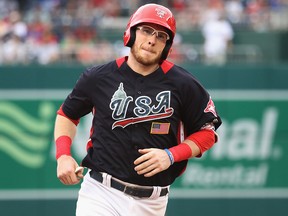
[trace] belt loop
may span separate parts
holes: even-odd
[[[103,180],[102,184],[106,186],[108,186],[108,184],[112,185],[107,181],[107,173],[101,173],[103,178]],[[110,187],[110,186],[109,185],[109,187]]]
[[[111,187],[111,180],[112,176],[108,174],[107,173],[106,179],[108,188],[109,187]]]
[[[153,186],[153,191],[150,197],[148,198],[150,199],[154,199],[160,197],[161,189],[161,187],[155,186]]]

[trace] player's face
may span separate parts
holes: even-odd
[[[154,24],[144,24],[139,26],[138,25],[136,32],[136,38],[133,46],[132,47],[131,52],[135,59],[141,64],[148,66],[154,65],[159,63],[161,56],[163,50],[166,44],[166,42],[169,38],[169,35],[165,32],[165,28]]]

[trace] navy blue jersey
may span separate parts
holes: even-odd
[[[156,71],[146,76],[141,75],[133,71],[126,63],[126,58],[121,58],[106,64],[93,67],[82,73],[73,90],[63,104],[62,109],[66,116],[76,120],[93,111],[93,118],[91,134],[92,145],[88,148],[87,156],[82,160],[82,165],[97,171],[106,172],[115,177],[124,181],[140,185],[159,186],[168,186],[184,171],[188,160],[175,163],[166,170],[148,178],[136,173],[133,162],[140,156],[138,149],[149,148],[169,148],[176,145],[180,142],[180,126],[184,125],[184,134],[189,135],[197,131],[206,123],[213,122],[216,128],[221,124],[221,120],[216,111],[210,96],[198,81],[187,71],[165,60]]]

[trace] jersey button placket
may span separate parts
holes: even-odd
[[[138,95],[142,95],[142,93],[141,88],[144,82],[144,80],[142,77],[137,80],[137,85],[136,86],[138,90],[137,93]]]
[[[142,95],[142,93],[141,88],[144,81],[143,78],[139,78],[136,80],[135,87],[135,97],[134,101],[135,100],[141,95]],[[134,149],[137,150],[139,149],[139,147],[137,143],[138,140],[137,135],[136,136],[133,132],[132,134],[132,142],[134,145]],[[137,123],[133,125],[134,130],[138,130],[136,129],[140,126]],[[136,131],[134,132],[136,133]]]

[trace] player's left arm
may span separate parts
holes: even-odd
[[[198,157],[202,155],[206,151],[212,147],[215,142],[217,142],[217,135],[213,129],[210,125],[204,126],[198,131],[194,133],[189,136],[182,142],[176,146],[172,147],[168,149],[159,149],[155,148],[141,149],[139,151],[142,155],[134,161],[135,169],[138,175],[143,175],[146,177],[150,177],[169,168],[174,162],[178,162],[189,159],[193,157]]]

